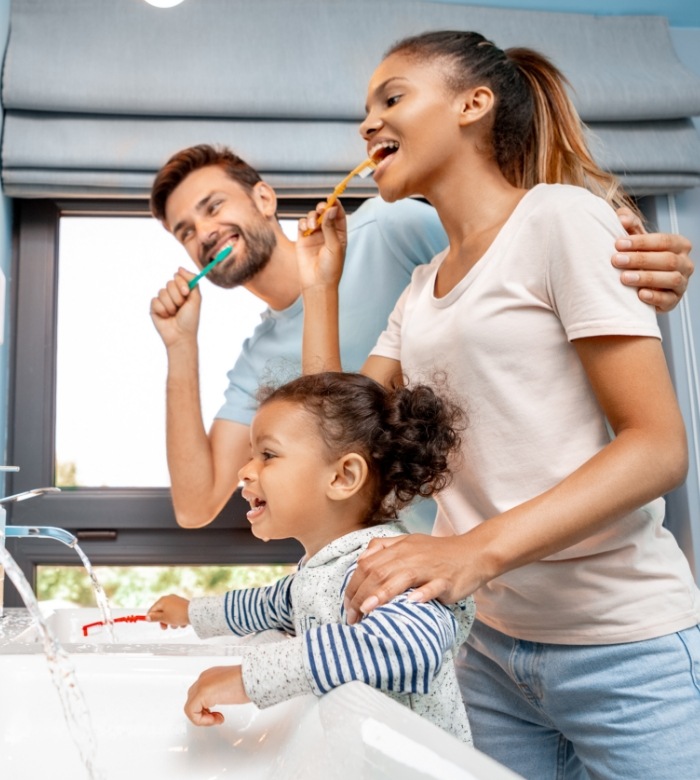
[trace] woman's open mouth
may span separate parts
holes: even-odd
[[[385,167],[386,161],[390,159],[399,149],[399,143],[396,141],[390,140],[386,140],[377,143],[370,148],[369,153],[369,157],[378,165],[375,171],[375,175]]]

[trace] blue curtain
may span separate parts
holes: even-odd
[[[591,145],[600,164],[619,175],[631,192],[639,195],[675,191],[700,185],[700,140],[690,118],[700,113],[700,79],[684,68],[674,52],[665,18],[650,16],[605,16],[508,10],[410,0],[189,0],[172,9],[157,9],[139,0],[15,0],[12,4],[9,41],[3,71],[2,177],[5,193],[18,197],[145,197],[155,171],[177,149],[200,142],[229,144],[285,195],[324,192],[364,156],[364,146],[358,134],[368,78],[388,46],[405,35],[442,28],[478,30],[502,47],[528,45],[548,55],[570,79],[574,101],[591,131]],[[371,188],[371,183],[357,181],[354,187]]]

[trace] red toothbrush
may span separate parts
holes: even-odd
[[[113,620],[113,623],[117,623],[121,622],[132,623],[146,620],[146,615],[127,615],[129,616],[118,617]],[[106,625],[104,621],[99,621],[83,625],[82,629],[84,637],[87,637],[89,629],[98,626]]]

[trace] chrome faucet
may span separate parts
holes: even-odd
[[[34,497],[43,495],[47,493],[54,493],[61,492],[61,489],[57,487],[42,487],[0,498],[0,504],[3,505],[9,503],[17,503]]]
[[[49,493],[61,492],[59,487],[43,487],[0,498],[0,545],[4,546],[5,538],[20,538],[37,537],[52,538],[74,549],[78,540],[73,534],[60,528],[44,526],[7,526],[5,504],[18,502]],[[4,570],[0,565],[0,619],[3,615],[4,593]]]
[[[5,526],[5,538],[17,538],[40,537],[51,538],[61,542],[69,547],[74,548],[78,541],[76,536],[69,532],[61,528],[44,526]]]

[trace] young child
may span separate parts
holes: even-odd
[[[664,358],[654,310],[617,284],[607,259],[619,232],[612,207],[627,201],[614,177],[599,168],[587,150],[583,129],[557,69],[544,57],[529,49],[502,50],[476,32],[443,31],[413,37],[394,45],[371,79],[361,131],[378,166],[373,175],[382,197],[389,202],[420,193],[435,207],[449,237],[449,248],[415,272],[362,371],[386,385],[419,380],[446,366],[471,423],[463,442],[463,466],[437,498],[439,510],[433,534],[373,540],[347,588],[349,624],[411,586],[414,597],[451,602],[474,592],[479,614],[469,638],[463,685],[475,746],[526,778],[676,778],[696,776],[700,760],[700,595],[687,561],[664,521],[664,495],[682,482],[688,465],[684,427]],[[344,238],[342,209],[334,206],[322,220],[322,229],[297,243],[305,306],[305,370],[338,369],[336,301]],[[300,222],[300,231],[316,227],[322,206]]]
[[[212,707],[252,701],[262,708],[308,692],[321,695],[344,683],[359,680],[386,693],[465,742],[472,740],[455,673],[453,654],[467,636],[474,618],[474,604],[470,597],[449,608],[437,602],[414,603],[409,593],[403,593],[355,627],[347,624],[342,595],[359,556],[371,539],[395,536],[406,532],[394,519],[398,510],[417,496],[429,496],[443,488],[450,478],[450,457],[459,448],[462,411],[426,386],[388,390],[360,374],[325,373],[299,378],[265,395],[251,426],[252,459],[239,472],[253,533],[262,539],[297,538],[306,550],[297,572],[268,587],[237,590],[218,596],[188,600],[172,595],[160,599],[149,609],[148,618],[169,627],[192,624],[200,638],[232,633],[241,636],[267,629],[280,629],[295,638],[257,646],[238,666],[222,666],[204,671],[189,691],[185,712],[195,725],[217,725],[224,717]]]

